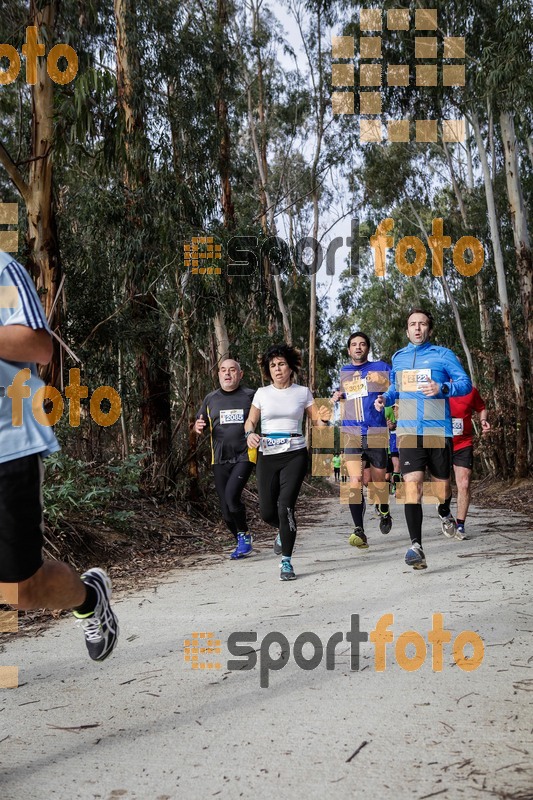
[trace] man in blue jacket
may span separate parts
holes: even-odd
[[[405,512],[411,543],[405,557],[406,563],[416,569],[424,569],[427,565],[422,546],[422,502],[424,474],[427,466],[432,480],[441,485],[436,487],[441,501],[438,507],[443,533],[453,537],[456,525],[450,510],[451,493],[450,482],[453,434],[449,397],[466,395],[472,390],[471,381],[453,352],[446,348],[434,345],[429,341],[433,328],[433,315],[421,308],[414,308],[409,313],[407,320],[407,336],[410,343],[392,356],[391,387],[375,400],[376,410],[391,406],[398,400],[399,409],[397,427],[397,435],[400,458],[400,467],[405,484],[406,497]]]

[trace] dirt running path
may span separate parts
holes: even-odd
[[[3,800],[44,797],[49,800],[221,798],[418,798],[532,798],[533,692],[531,569],[533,550],[530,524],[523,516],[473,508],[467,525],[472,538],[464,543],[442,537],[433,507],[425,508],[425,550],[429,568],[416,573],[402,562],[408,538],[401,508],[394,507],[395,526],[388,536],[380,535],[376,518],[366,520],[371,546],[365,553],[347,546],[348,509],[326,499],[328,514],[318,526],[301,529],[293,563],[299,579],[289,584],[278,581],[278,560],[268,548],[242,563],[208,557],[201,567],[167,573],[156,585],[116,598],[122,636],[114,655],[102,665],[89,662],[75,620],[62,619],[39,636],[14,638],[0,654],[0,663],[20,666],[20,688],[0,691],[0,795]],[[433,672],[428,635],[434,613],[442,614],[453,643],[462,630],[475,631],[485,642],[484,660],[474,672],[456,666],[450,644],[445,644],[442,671]],[[345,640],[352,615],[359,615],[360,630],[370,632],[384,614],[393,614],[393,642],[386,645],[386,670],[377,673],[372,642],[361,642],[359,670],[350,670],[350,644]],[[221,643],[218,669],[193,670],[184,660],[184,641],[194,632],[213,632]],[[417,671],[406,671],[396,662],[396,643],[402,631],[417,630],[427,645],[427,658]],[[258,663],[254,669],[228,670],[228,636],[237,631],[258,634],[251,646]],[[292,650],[282,669],[267,671],[264,637],[275,632],[285,636]],[[315,635],[297,657],[320,660],[313,670],[300,669],[294,658],[293,643],[305,631]],[[328,670],[320,648],[338,631],[334,668]],[[271,657],[276,660],[281,648],[272,644]]]

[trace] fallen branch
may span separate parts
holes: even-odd
[[[352,754],[347,760],[346,758],[346,763],[349,763],[365,746],[369,744],[369,742],[365,740],[361,744]]]

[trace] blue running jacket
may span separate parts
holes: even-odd
[[[397,433],[422,435],[426,433],[439,434],[449,437],[453,437],[452,422],[448,398],[468,394],[472,387],[471,381],[455,354],[447,348],[427,342],[421,345],[410,344],[395,353],[392,359],[391,384],[387,392],[383,393],[386,407],[398,402],[399,406],[397,416]],[[430,379],[449,388],[448,396],[442,393],[430,398],[421,393],[421,387]]]

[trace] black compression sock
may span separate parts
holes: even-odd
[[[98,596],[96,590],[91,586],[85,584],[86,592],[86,599],[82,605],[74,609],[78,614],[87,615],[91,614],[96,608],[98,601]]]
[[[405,516],[411,541],[412,543],[417,542],[421,545],[422,526],[423,514],[421,504],[412,504],[406,503],[404,507],[405,511]]]
[[[444,502],[438,506],[438,512],[441,517],[445,517],[449,515],[450,513],[450,503],[452,499],[452,498],[451,494]]]

